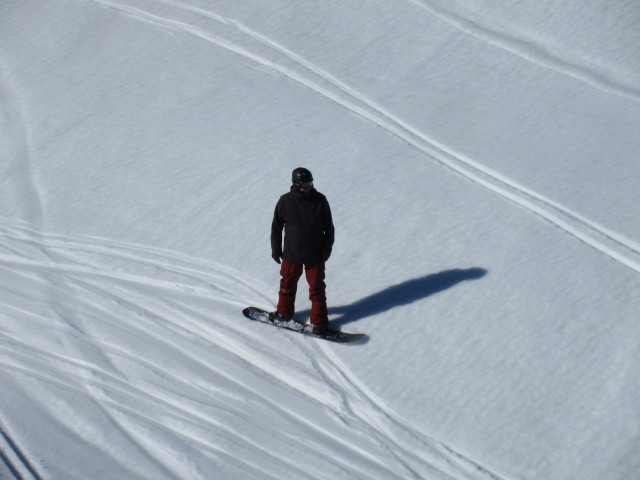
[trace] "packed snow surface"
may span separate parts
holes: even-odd
[[[0,12],[0,479],[254,479],[631,480],[640,478],[640,164],[640,7],[632,0],[526,0],[518,2],[443,0],[216,0],[4,0]],[[326,270],[331,321],[335,328],[367,334],[366,340],[343,346],[246,320],[240,312],[246,306],[274,309],[280,277],[268,243],[275,201],[289,189],[290,172],[299,165],[309,168],[332,206],[337,240]],[[306,322],[309,308],[302,279],[296,317]]]

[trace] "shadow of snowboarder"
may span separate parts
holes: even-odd
[[[480,268],[471,268],[469,269],[452,269],[403,282],[380,291],[348,305],[328,308],[330,316],[338,313],[339,317],[331,319],[331,323],[334,328],[391,310],[396,307],[409,304],[450,288],[463,281],[479,279],[486,275],[487,270]],[[308,316],[309,310],[303,312],[299,312],[301,316]]]

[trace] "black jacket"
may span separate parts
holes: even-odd
[[[309,194],[301,193],[292,187],[290,192],[281,196],[275,208],[271,232],[271,239],[272,255],[281,257],[288,262],[312,265],[326,261],[331,254],[334,238],[334,229],[330,207],[326,197],[313,188]],[[285,232],[284,249],[282,247],[282,233],[283,227]]]

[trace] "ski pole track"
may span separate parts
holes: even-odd
[[[590,65],[581,65],[578,58],[574,63],[556,57],[552,51],[555,46],[543,44],[532,39],[512,37],[505,33],[491,29],[461,15],[437,6],[432,2],[425,0],[407,0],[411,3],[462,31],[492,45],[507,51],[539,66],[573,78],[605,92],[623,97],[633,101],[640,101],[640,90],[633,86],[629,86],[620,81],[608,78],[611,74],[612,68],[605,66],[595,69]]]
[[[153,8],[153,3],[177,8],[176,15],[181,14],[181,10],[210,20],[227,28],[232,27],[245,34],[254,43],[268,47],[277,60],[271,60],[209,31],[183,20],[179,21],[149,12],[142,8],[106,0],[88,0],[137,19],[142,20],[173,32],[189,34],[235,53],[272,70],[344,107],[359,117],[378,126],[423,154],[429,159],[504,198],[557,227],[578,240],[640,273],[640,244],[583,216],[578,213],[447,147],[397,116],[379,104],[297,54],[262,35],[240,22],[203,9],[165,0],[154,0],[140,1],[135,4]]]

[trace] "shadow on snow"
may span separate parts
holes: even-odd
[[[452,269],[410,280],[394,285],[357,301],[349,305],[329,308],[329,315],[341,315],[331,320],[331,324],[334,328],[391,310],[396,307],[409,304],[450,288],[463,281],[479,279],[486,275],[487,270],[480,268],[472,268],[468,269]],[[300,316],[309,316],[309,310],[303,312],[299,312]]]

